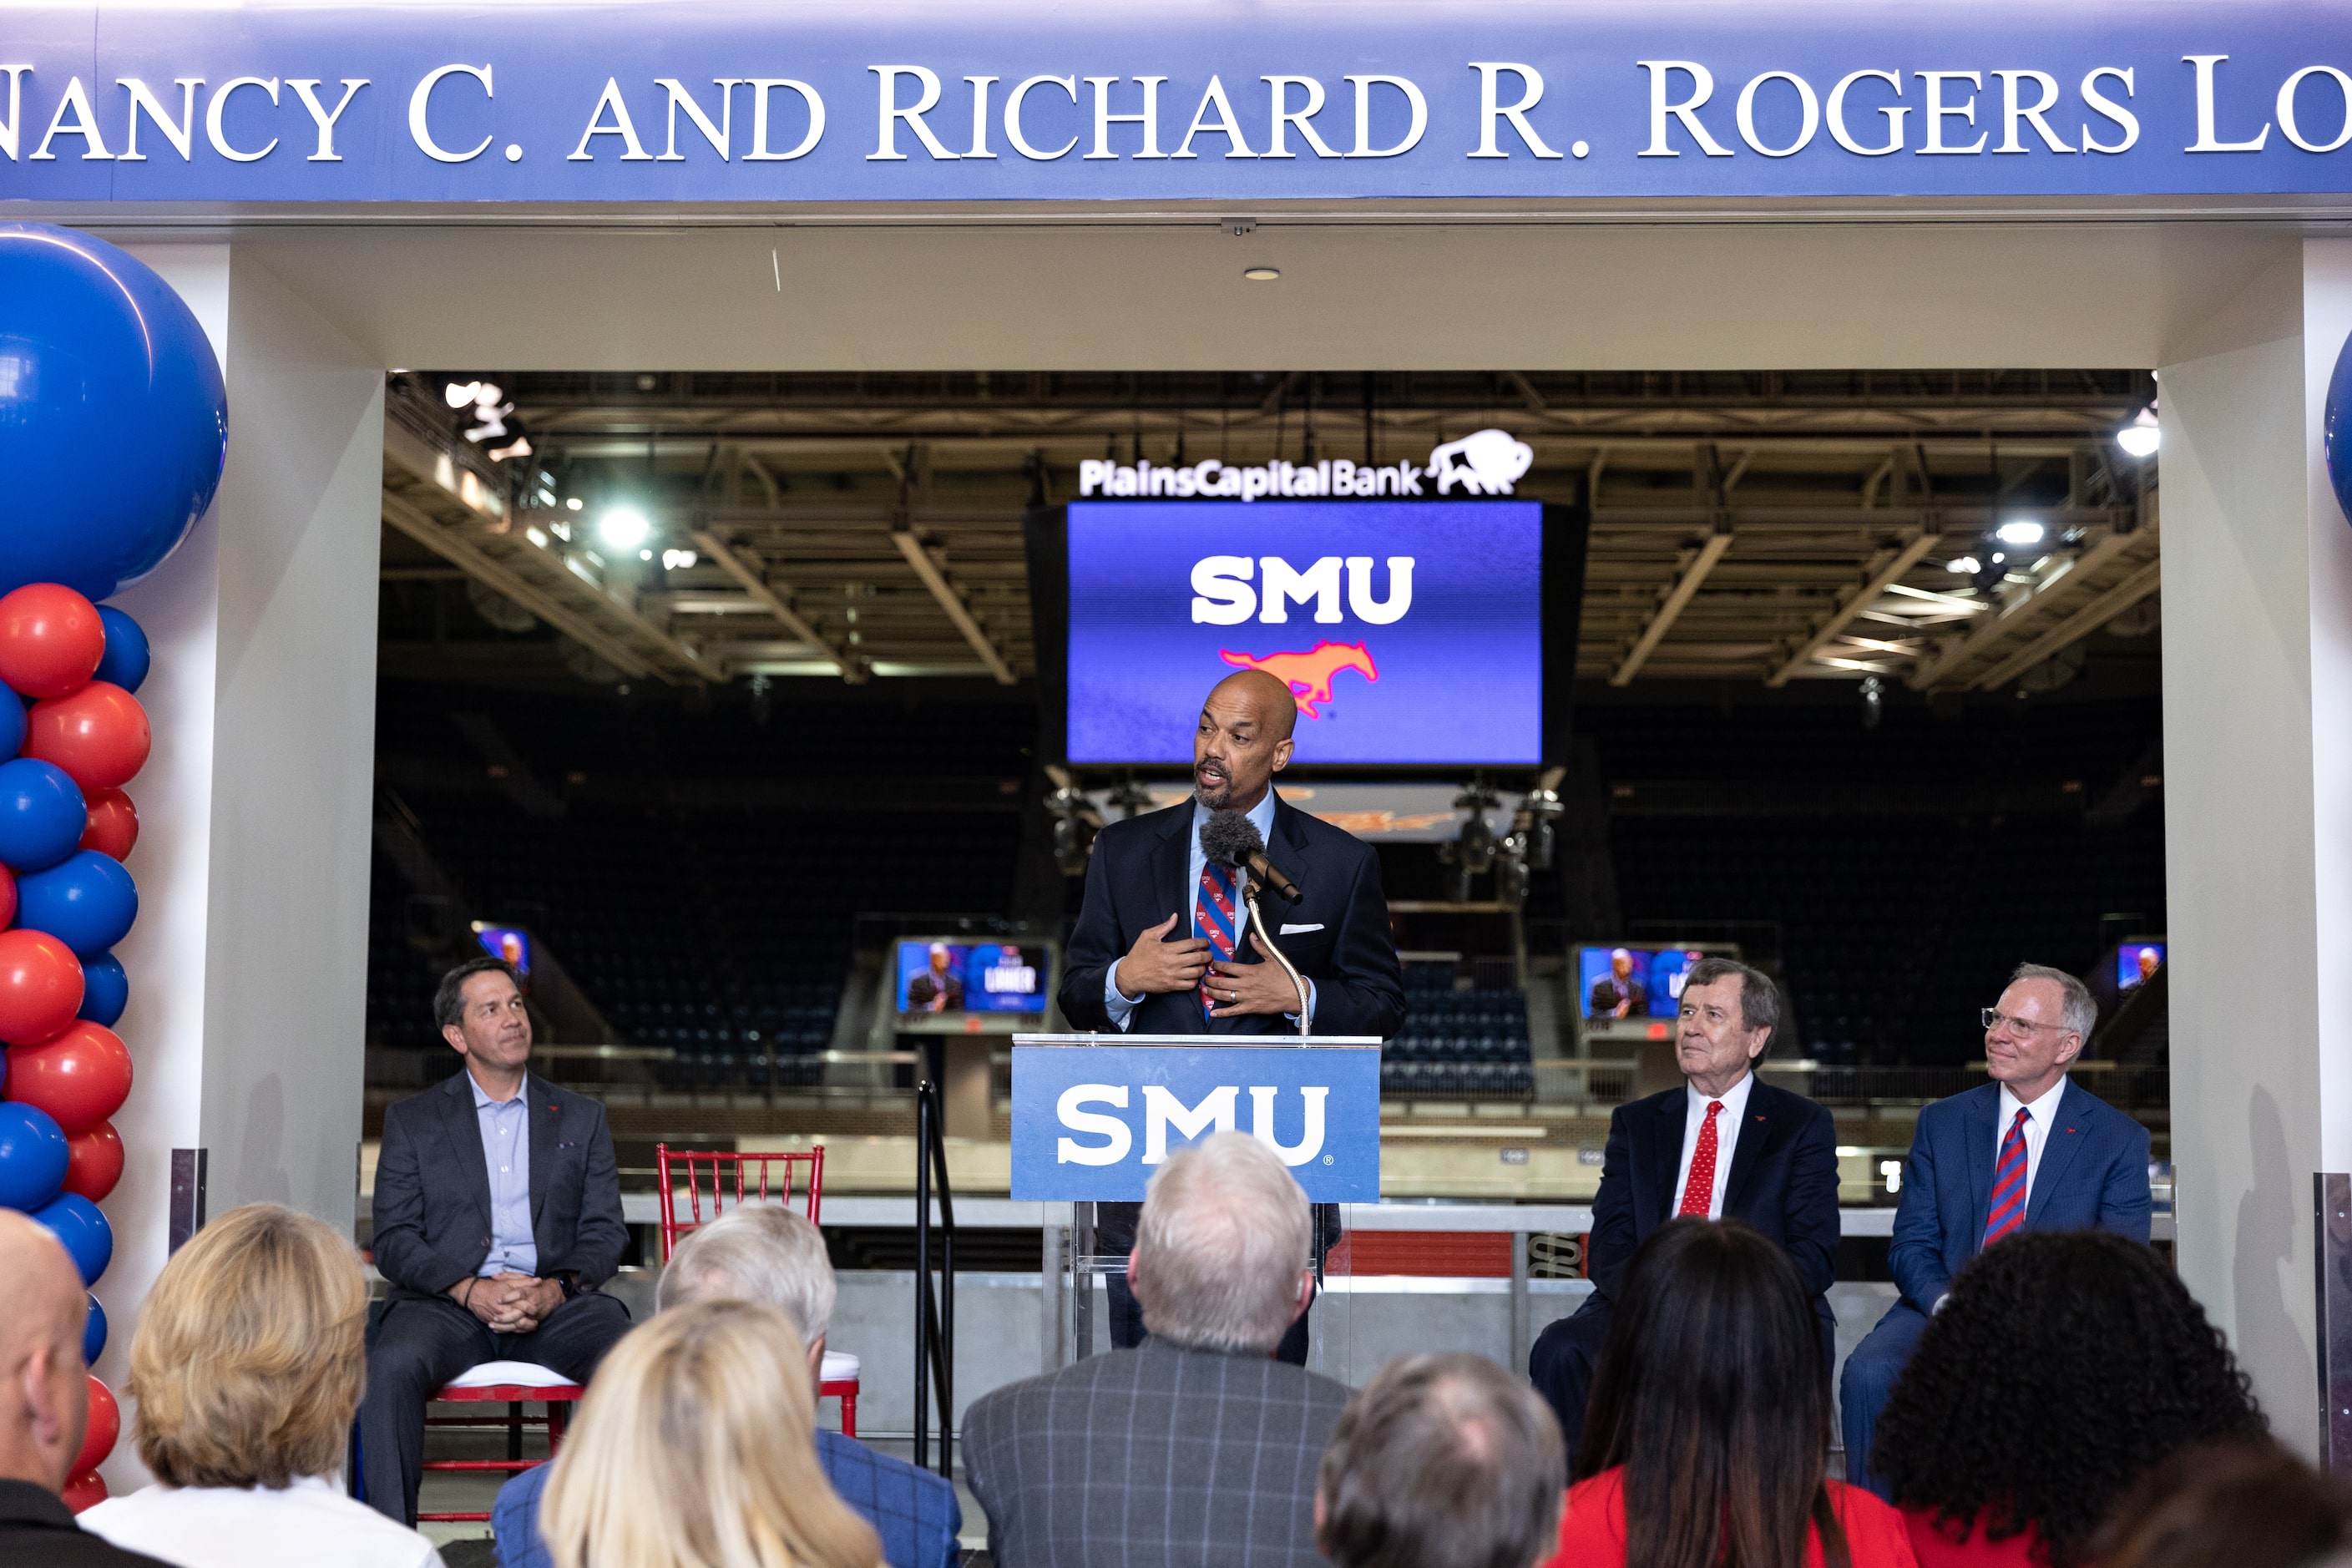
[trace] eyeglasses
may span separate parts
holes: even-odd
[[[1979,1010],[1982,1026],[1989,1032],[2005,1024],[2016,1029],[2024,1030],[2047,1029],[2065,1029],[2065,1025],[2037,1022],[2002,1014],[1995,1007],[1984,1007]]]

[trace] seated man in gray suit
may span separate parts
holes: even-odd
[[[993,1391],[970,1406],[964,1427],[966,1479],[989,1517],[991,1561],[1003,1568],[1220,1564],[1220,1568],[1320,1568],[1313,1512],[1318,1462],[1349,1395],[1345,1386],[1271,1356],[1312,1295],[1310,1205],[1278,1157],[1250,1134],[1223,1131],[1170,1156],[1148,1185],[1129,1274],[1150,1334],[1141,1343]]]
[[[385,1515],[412,1525],[416,1513],[425,1404],[446,1381],[486,1361],[537,1363],[582,1384],[630,1325],[625,1308],[595,1289],[614,1273],[627,1242],[614,1149],[602,1105],[527,1072],[533,1031],[514,968],[487,956],[463,963],[445,976],[436,995],[436,1019],[467,1070],[386,1111],[373,1195],[373,1261],[389,1284],[389,1304],[369,1351],[366,1394],[360,1418],[365,1500]]]

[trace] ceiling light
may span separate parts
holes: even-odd
[[[1956,574],[1973,575],[1981,570],[1981,563],[1978,558],[1972,555],[1964,555],[1948,561],[1947,570]]]
[[[662,552],[662,563],[665,570],[692,569],[698,562],[698,552],[690,550],[667,549]]]
[[[649,562],[653,560],[653,552],[648,547],[638,551],[638,558],[644,562]]]
[[[599,533],[607,543],[617,549],[625,550],[636,548],[650,534],[650,525],[644,514],[632,507],[617,506],[606,511],[599,521]]]
[[[1244,276],[1245,279],[1253,281],[1270,281],[1278,279],[1281,275],[1278,269],[1268,266],[1255,266],[1244,269]]]
[[[1995,536],[2005,544],[2020,547],[2026,547],[2041,544],[2047,531],[2041,521],[2031,519],[2015,519],[1998,526]]]
[[[2116,438],[2119,448],[2135,458],[2145,458],[2158,452],[2160,442],[2160,432],[2155,406],[2152,403],[2137,414],[2133,420],[2118,432]]]
[[[578,511],[583,509],[583,503],[580,498],[572,497],[566,499],[563,504],[568,510]]]

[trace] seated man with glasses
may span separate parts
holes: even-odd
[[[1889,1268],[1903,1295],[1846,1361],[1840,1385],[1847,1481],[1885,1492],[1867,1463],[1872,1433],[1880,1409],[1957,1273],[1985,1248],[2017,1231],[2104,1228],[2146,1245],[2150,1235],[2149,1132],[2074,1082],[2065,1070],[2082,1051],[2096,1022],[2096,1004],[2081,980],[2058,969],[2029,963],[2016,969],[1995,1007],[1982,1009],[1989,1083],[1927,1106],[1919,1115],[1905,1173],[1889,1255]]]

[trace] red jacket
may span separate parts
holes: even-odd
[[[1544,1568],[1623,1568],[1626,1548],[1622,1467],[1602,1472],[1571,1487],[1567,1494],[1561,1527],[1559,1551]],[[1827,1482],[1830,1497],[1846,1534],[1853,1568],[1921,1568],[1902,1515],[1873,1495],[1832,1480]],[[1817,1531],[1808,1529],[1807,1568],[1822,1568],[1824,1559]]]

